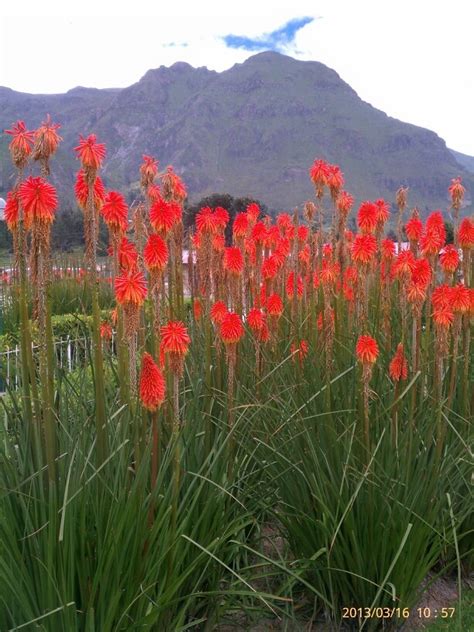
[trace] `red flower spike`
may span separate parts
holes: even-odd
[[[249,224],[248,215],[245,213],[238,213],[234,218],[232,230],[233,230],[233,235],[235,239],[242,238],[246,238],[249,228]]]
[[[389,365],[389,372],[391,379],[397,382],[406,380],[408,375],[408,363],[406,358],[404,354],[404,350],[403,345],[399,343],[395,354]]]
[[[160,198],[159,197],[152,205],[150,209],[150,222],[152,226],[156,231],[166,235],[173,227],[177,223],[181,220],[181,209],[179,205],[175,203],[169,203]]]
[[[374,364],[378,356],[379,352],[378,346],[376,340],[372,337],[368,335],[361,335],[358,340],[356,346],[356,354],[358,359],[362,364],[369,365]]]
[[[62,138],[58,135],[57,130],[61,127],[60,124],[55,124],[51,122],[50,115],[48,114],[46,119],[35,132],[35,136],[34,159],[47,159],[55,153]]]
[[[234,345],[238,343],[244,334],[244,328],[240,316],[233,312],[228,312],[224,317],[220,325],[220,334],[221,338],[226,345]]]
[[[57,207],[57,198],[56,189],[43,178],[29,176],[20,186],[18,192],[18,196],[24,210],[27,221],[38,221],[49,225],[54,219],[54,214]]]
[[[279,294],[274,293],[267,297],[266,302],[266,308],[267,312],[270,316],[278,318],[282,315],[284,307],[283,308],[283,303],[282,299]]]
[[[377,242],[374,236],[370,234],[357,234],[353,241],[351,249],[352,258],[356,263],[366,265],[372,262],[377,251]]]
[[[244,265],[244,259],[240,248],[236,247],[226,247],[224,253],[224,260],[223,262],[225,270],[235,275],[239,275],[242,273]]]
[[[100,168],[105,157],[106,153],[105,145],[101,143],[97,143],[97,140],[95,134],[91,134],[85,139],[81,134],[79,144],[74,149],[84,169],[92,170],[96,171]]]
[[[357,224],[362,233],[366,234],[370,234],[374,232],[377,227],[378,219],[378,209],[377,205],[372,202],[367,201],[363,202],[358,211]]]
[[[161,338],[161,347],[164,353],[174,354],[176,356],[184,357],[188,351],[190,340],[186,327],[181,321],[169,321],[168,323],[160,328]]]
[[[13,162],[17,168],[21,168],[25,166],[32,151],[35,133],[32,131],[28,131],[24,122],[20,120],[13,124],[11,130],[5,130],[5,133],[10,135],[13,137],[9,145],[9,149],[12,157]]]
[[[87,203],[88,195],[88,187],[85,176],[84,170],[81,169],[76,176],[76,180],[74,189],[77,202],[82,209],[84,209]],[[102,181],[100,177],[96,176],[93,187],[94,204],[96,208],[100,208],[105,198],[105,189]]]
[[[216,301],[211,308],[210,313],[210,317],[212,321],[215,325],[220,324],[228,312],[227,305],[222,301]]]
[[[120,305],[125,305],[129,304],[137,306],[142,305],[146,297],[147,291],[145,279],[141,271],[125,271],[115,279],[115,293],[117,301]]]
[[[440,264],[444,272],[451,273],[455,272],[459,264],[459,255],[457,250],[452,244],[448,244],[443,250],[440,256]]]
[[[111,191],[106,194],[101,210],[101,213],[107,225],[110,230],[122,233],[126,231],[128,224],[128,208],[123,195],[118,192]]]
[[[120,267],[125,270],[135,270],[137,266],[138,256],[136,249],[134,244],[127,239],[128,238],[123,237],[119,245],[118,253],[119,263]]]
[[[247,317],[247,321],[248,325],[252,331],[256,332],[261,330],[265,325],[265,314],[261,309],[254,307],[249,310]]]
[[[354,197],[345,191],[341,191],[338,196],[336,202],[336,207],[339,212],[342,216],[347,217],[352,208],[354,201]]]
[[[155,412],[162,404],[165,398],[165,379],[161,371],[154,361],[152,357],[149,353],[145,352],[143,355],[142,363],[139,386],[140,399],[143,407],[151,412]]]
[[[4,209],[4,218],[8,228],[10,231],[14,230],[17,226],[19,219],[19,204],[18,195],[16,191],[11,191],[7,193],[6,205]]]
[[[462,249],[468,250],[474,248],[474,221],[468,218],[466,218],[461,221],[458,232],[458,238],[459,244]]]
[[[145,266],[149,270],[164,270],[168,261],[168,248],[166,243],[158,234],[151,234],[144,248],[143,254]]]

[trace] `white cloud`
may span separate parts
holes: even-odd
[[[164,5],[151,0],[137,2],[84,0],[67,4],[54,0],[13,2],[4,0],[0,12],[0,85],[27,92],[63,92],[77,85],[101,87],[123,87],[135,82],[149,69],[180,60],[221,71],[247,58],[251,52],[226,48],[222,37],[228,34],[256,37],[279,28],[291,19],[307,16],[319,18],[298,32],[294,46],[289,46],[287,52],[303,59],[314,59],[334,68],[366,101],[396,117],[434,130],[447,141],[448,146],[474,155],[474,137],[471,120],[474,109],[474,79],[469,65],[471,56],[471,26],[474,21],[474,5],[464,0],[453,0],[447,5],[436,0],[364,0],[276,1],[271,3],[248,0],[232,3],[202,0],[198,3],[178,0]],[[171,42],[188,44],[184,46],[166,46]]]

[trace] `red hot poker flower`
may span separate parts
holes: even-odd
[[[244,328],[240,316],[233,312],[228,312],[223,319],[220,325],[220,334],[223,341],[226,345],[234,345],[238,343],[244,334]]]
[[[377,199],[374,203],[377,208],[377,222],[379,226],[383,226],[390,217],[390,206],[385,200],[381,199]]]
[[[376,340],[372,337],[368,335],[361,335],[358,340],[356,346],[356,353],[358,360],[363,364],[367,364],[369,365],[374,364],[378,356],[379,352],[378,346]]]
[[[367,265],[372,262],[377,251],[377,242],[374,236],[370,234],[358,234],[354,239],[351,249],[352,258],[357,264]]]
[[[36,131],[35,134],[34,159],[47,159],[55,153],[59,144],[62,139],[58,134],[56,130],[60,128],[60,124],[55,124],[51,122],[50,115],[48,114],[46,119]]]
[[[147,155],[142,155],[143,162],[141,166],[140,165],[141,184],[143,187],[147,187],[148,185],[152,183],[158,172],[158,161],[152,157]]]
[[[389,372],[391,379],[397,382],[406,380],[408,375],[408,363],[406,358],[404,354],[404,350],[403,345],[399,343],[395,354],[389,365]]]
[[[464,250],[468,250],[474,248],[474,221],[468,218],[466,218],[461,221],[458,232],[458,239],[460,247]]]
[[[469,288],[465,287],[461,282],[452,288],[451,295],[451,306],[454,312],[459,313],[467,313],[470,309],[470,293]]]
[[[440,256],[440,264],[444,272],[450,273],[454,273],[458,267],[459,261],[459,255],[457,250],[452,244],[448,244],[443,250]]]
[[[9,145],[9,149],[12,157],[12,160],[16,167],[20,169],[25,166],[31,153],[34,140],[34,132],[27,130],[24,122],[20,120],[13,125],[11,130],[5,130],[5,133],[10,135],[13,137]]]
[[[120,267],[126,270],[135,270],[137,266],[138,254],[134,244],[127,239],[128,238],[123,237],[119,245],[118,254]]]
[[[84,170],[80,169],[76,176],[76,181],[74,189],[77,202],[82,209],[84,209],[87,203],[88,195],[88,187],[85,176]],[[96,176],[94,183],[93,189],[94,203],[96,208],[100,208],[105,198],[105,189],[102,181],[100,177]]]
[[[188,352],[190,340],[187,329],[182,321],[168,321],[168,323],[160,328],[161,338],[161,349],[163,353],[169,354],[173,370],[181,370],[184,357]]]
[[[357,359],[363,364],[373,364],[376,360],[379,353],[379,349],[376,340],[370,336],[359,336],[356,346],[356,351]]]
[[[210,312],[210,318],[214,324],[221,324],[228,311],[227,305],[222,301],[217,301],[212,305]]]
[[[415,209],[413,212],[412,217],[408,221],[405,226],[405,231],[408,238],[410,242],[418,242],[422,235],[423,229],[423,224],[419,217],[417,210]]]
[[[378,207],[372,202],[367,201],[363,202],[359,209],[358,213],[357,222],[359,229],[365,234],[370,234],[374,232],[377,227],[378,219]]]
[[[349,213],[353,205],[354,201],[354,197],[345,191],[341,191],[338,196],[336,202],[336,207],[340,214],[346,217]]]
[[[279,294],[276,293],[269,295],[266,301],[266,307],[267,311],[270,316],[278,318],[282,315],[283,311],[283,302]]]
[[[51,224],[54,218],[54,214],[57,207],[57,195],[54,187],[41,177],[34,177],[30,176],[20,185],[18,193],[19,198],[25,213],[25,217],[29,216],[29,220],[41,222],[47,224]]]
[[[256,332],[261,330],[265,325],[265,314],[261,309],[254,307],[249,310],[247,317],[247,321],[248,325],[252,331]]]
[[[452,180],[448,190],[451,197],[452,203],[453,208],[458,209],[461,207],[465,192],[465,188],[462,184],[462,181],[460,177],[456,178]]]
[[[251,224],[255,224],[257,220],[260,213],[260,209],[259,205],[255,203],[252,203],[247,206],[246,211],[249,220]]]
[[[150,222],[153,228],[158,232],[166,235],[181,218],[181,209],[178,204],[171,202],[167,202],[161,198],[158,198],[152,205],[150,209]]]
[[[19,219],[19,205],[18,194],[14,191],[9,191],[7,197],[6,204],[4,210],[4,218],[6,222],[8,228],[11,232],[17,227]]]
[[[242,253],[239,247],[226,247],[224,253],[224,268],[229,272],[235,275],[240,275],[243,269],[244,265],[244,261]]]
[[[327,186],[330,173],[329,165],[325,161],[321,159],[316,159],[310,169],[310,177],[316,189],[317,196],[322,198],[324,186]]]
[[[87,170],[97,171],[101,166],[106,154],[105,145],[97,142],[95,134],[91,134],[85,139],[81,134],[79,144],[74,148],[83,168]]]
[[[151,234],[144,248],[143,254],[145,266],[149,270],[164,270],[168,260],[168,248],[166,243],[158,234]]]
[[[115,279],[115,293],[117,302],[123,305],[129,304],[138,306],[142,305],[146,297],[147,291],[145,279],[141,271],[125,271]]]
[[[118,192],[111,191],[106,194],[101,210],[101,213],[108,227],[112,232],[121,233],[126,231],[128,224],[128,208],[123,195]]]
[[[149,353],[145,352],[143,356],[139,387],[140,399],[143,406],[151,412],[155,412],[162,404],[165,398],[165,380],[161,371],[154,361],[152,357]]]
[[[234,219],[233,224],[232,231],[233,229],[233,235],[235,239],[245,238],[249,229],[249,225],[248,214],[241,212],[236,215]]]

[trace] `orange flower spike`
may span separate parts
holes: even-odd
[[[147,155],[142,155],[143,162],[140,167],[141,184],[143,187],[147,187],[152,184],[154,180],[158,173],[158,161],[152,157]]]
[[[97,171],[101,166],[105,157],[106,153],[105,145],[97,142],[95,134],[91,134],[85,139],[81,134],[79,144],[74,149],[84,169],[89,170]]]
[[[103,340],[109,341],[112,337],[112,328],[110,324],[106,321],[100,324],[100,335]]]
[[[85,176],[84,170],[81,169],[77,174],[74,190],[75,192],[75,196],[79,206],[84,209],[87,203],[88,195],[88,187]],[[105,189],[102,181],[100,177],[96,176],[93,187],[94,201],[96,208],[100,208],[104,201],[105,197]]]
[[[260,213],[260,209],[259,205],[255,203],[252,203],[247,206],[246,211],[250,224],[253,225],[257,222],[258,217]]]
[[[356,354],[359,361],[364,365],[370,365],[374,364],[379,354],[378,346],[376,340],[372,337],[368,335],[361,335],[358,339],[356,346]]]
[[[342,216],[347,217],[353,205],[354,201],[354,197],[345,191],[341,191],[338,196],[336,202],[336,207],[339,212]]]
[[[240,316],[233,312],[228,312],[225,316],[220,324],[220,334],[221,338],[226,345],[236,345],[240,340],[244,334],[244,328]]]
[[[363,202],[359,209],[357,219],[357,224],[359,228],[363,234],[370,234],[374,233],[377,227],[378,217],[378,207],[372,202],[367,201]]]
[[[199,298],[195,298],[193,302],[193,314],[194,318],[196,321],[200,321],[202,316],[202,313],[203,309],[202,304]]]
[[[51,122],[50,115],[48,114],[46,119],[35,132],[35,136],[34,159],[47,159],[55,153],[62,138],[58,135],[57,130],[61,127],[60,124],[54,123]]]
[[[389,373],[392,380],[396,382],[403,381],[407,379],[408,373],[408,363],[404,353],[403,343],[399,343],[395,354],[389,365]]]
[[[461,221],[459,228],[458,235],[458,239],[460,247],[464,250],[469,250],[474,248],[474,221],[468,218],[466,218]]]
[[[180,219],[181,215],[181,210],[179,205],[171,202],[169,203],[159,197],[152,205],[150,209],[150,222],[153,228],[158,232],[166,235]]]
[[[374,236],[370,234],[359,234],[355,236],[352,244],[351,251],[353,261],[359,264],[363,264],[367,265],[372,262],[377,251],[377,242]]]
[[[237,247],[226,247],[224,253],[224,268],[230,273],[238,276],[242,273],[244,265],[244,260],[241,249]]]
[[[324,187],[328,186],[328,182],[330,175],[330,169],[328,164],[324,160],[320,159],[316,159],[313,164],[309,171],[311,179],[316,189],[317,197],[322,197],[324,191]]]
[[[123,195],[118,192],[110,191],[105,197],[101,210],[102,216],[110,231],[117,233],[123,233],[127,230],[128,222],[128,208]]]
[[[440,265],[444,272],[449,273],[454,273],[459,265],[459,255],[457,250],[452,244],[448,244],[443,250],[440,256]]]
[[[418,242],[422,236],[423,228],[423,223],[419,218],[418,213],[415,208],[412,217],[408,221],[405,226],[405,231],[408,238],[410,242]]]
[[[226,315],[227,315],[228,311],[227,305],[222,301],[216,301],[211,308],[210,313],[210,317],[212,321],[215,325],[219,325],[223,320]]]
[[[164,377],[161,371],[154,361],[152,357],[149,353],[145,352],[143,355],[142,363],[139,386],[140,399],[143,407],[152,412],[154,412],[164,403],[166,386]]]
[[[253,332],[257,332],[261,330],[265,325],[265,313],[260,309],[255,307],[250,309],[247,318],[247,323],[250,328]]]
[[[13,191],[9,191],[7,194],[6,204],[4,210],[4,218],[8,228],[11,231],[15,230],[18,224],[19,218],[19,201],[17,192]]]
[[[344,185],[344,178],[343,174],[340,169],[338,165],[328,165],[327,185],[329,188],[332,199],[336,200],[340,191]]]
[[[41,177],[35,177],[29,176],[20,186],[18,192],[18,196],[25,213],[25,219],[35,222],[36,221],[48,224],[52,223],[58,202],[55,188]]]
[[[164,270],[168,261],[168,248],[166,243],[158,234],[151,234],[144,248],[143,254],[145,266],[149,270]]]
[[[377,209],[376,214],[376,219],[378,227],[382,228],[383,226],[388,220],[390,216],[390,206],[385,200],[381,199],[377,199],[374,203]]]
[[[249,230],[249,221],[247,213],[238,213],[235,217],[233,223],[233,227],[232,227],[234,239],[242,239],[246,237]]]
[[[465,287],[465,284],[459,283],[451,289],[451,307],[455,313],[467,313],[470,309],[470,293],[469,288]]]
[[[274,293],[267,297],[266,301],[266,305],[267,313],[271,316],[279,319],[283,312],[284,307],[282,299],[278,293]]]
[[[452,202],[452,207],[455,209],[460,209],[461,207],[465,192],[465,188],[462,184],[462,181],[460,177],[456,177],[458,178],[452,179],[451,184],[448,189]]]
[[[134,244],[127,239],[128,238],[123,237],[119,245],[118,254],[120,267],[126,270],[135,270],[137,266],[138,254]]]
[[[129,305],[141,306],[146,298],[147,290],[145,279],[143,275],[140,271],[126,270],[115,279],[115,293],[118,304],[124,305],[131,304]]]
[[[20,120],[13,124],[11,130],[5,130],[5,133],[11,135],[12,139],[9,145],[9,148],[13,162],[18,169],[23,168],[26,164],[31,153],[34,141],[34,136],[35,132],[27,130],[24,122]]]
[[[177,356],[183,357],[188,353],[190,340],[187,329],[182,321],[169,321],[166,325],[162,326],[160,330],[161,336],[161,346],[164,353],[168,353]]]

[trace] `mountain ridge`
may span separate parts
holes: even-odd
[[[399,185],[410,186],[409,205],[419,205],[423,212],[436,208],[449,209],[448,187],[452,177],[461,176],[469,192],[474,191],[474,175],[461,160],[436,133],[408,123],[403,123],[360,99],[355,91],[335,71],[316,61],[302,61],[270,51],[254,55],[224,71],[219,72],[181,62],[148,70],[137,82],[128,87],[99,89],[78,86],[60,95],[31,95],[0,87],[0,127],[9,128],[14,120],[23,119],[29,127],[37,126],[47,113],[62,125],[60,132],[64,139],[52,168],[54,181],[66,201],[78,166],[73,153],[79,134],[95,133],[108,149],[103,175],[107,186],[128,192],[130,199],[138,192],[138,169],[144,153],[158,158],[161,168],[171,163],[186,182],[191,202],[216,191],[260,199],[274,210],[288,209],[301,204],[314,193],[307,172],[316,156],[340,165],[346,177],[346,188],[360,201],[381,196],[392,202]],[[8,137],[0,141],[0,195],[4,195],[14,174],[7,157]]]

